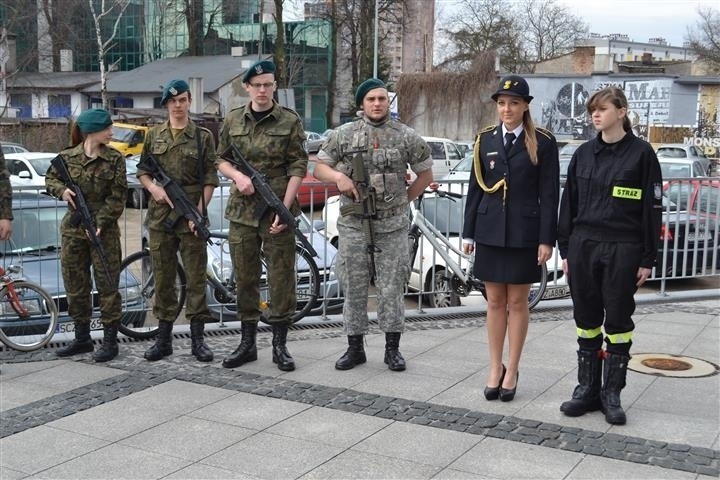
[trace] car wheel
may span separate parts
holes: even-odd
[[[424,288],[427,293],[423,294],[423,299],[428,307],[435,308],[452,307],[461,305],[460,298],[456,293],[452,291],[452,287],[445,271],[442,267],[437,267],[429,269]]]
[[[138,189],[133,189],[131,193],[131,203],[134,209],[139,209],[144,208],[146,203],[143,190]]]

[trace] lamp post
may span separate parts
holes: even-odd
[[[375,5],[374,28],[374,48],[373,71],[373,77],[377,79],[378,73],[378,47],[379,11],[378,4],[379,0],[375,0]]]

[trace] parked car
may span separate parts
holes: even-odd
[[[434,178],[440,179],[445,175],[462,160],[463,156],[454,142],[448,139],[435,137],[422,137],[428,144],[431,150],[431,156],[433,160],[433,165],[432,169]]]
[[[58,154],[43,152],[25,152],[23,153],[13,153],[5,155],[6,163],[8,169],[10,173],[10,182],[13,187],[38,187],[39,191],[45,191],[45,176],[52,160]]]
[[[681,178],[702,177],[707,176],[707,169],[699,160],[693,159],[662,157],[658,157],[659,165],[660,163],[662,178],[666,184],[668,180]]]
[[[422,202],[422,212],[426,219],[448,238],[451,244],[461,247],[462,224],[464,217],[463,212],[465,204],[465,199],[455,199],[433,195],[427,195]],[[408,286],[411,291],[432,291],[441,279],[445,284],[447,267],[441,256],[437,254],[430,242],[421,241],[421,249],[412,261],[412,267]],[[546,263],[548,271],[548,284],[544,298],[559,298],[569,295],[569,290],[556,249],[554,254]],[[325,222],[325,228],[322,232],[330,241],[333,246],[338,246],[337,220],[339,215],[340,196],[329,198],[323,210],[323,218]],[[444,295],[437,293],[425,296],[431,307],[459,305],[459,299],[454,293],[448,292]]]
[[[682,160],[687,160],[699,163],[702,174],[698,175],[693,174],[688,176],[705,176],[709,173],[711,162],[704,154],[703,150],[693,145],[677,143],[673,144],[663,144],[659,145],[656,152],[658,158],[662,163],[665,159]]]
[[[308,238],[318,254],[314,259],[318,268],[320,276],[320,295],[308,315],[319,315],[325,307],[327,313],[337,313],[342,307],[343,301],[341,288],[334,272],[334,267],[337,250],[314,227],[305,215],[301,214],[297,219],[300,231]],[[227,284],[233,272],[232,264],[227,243],[215,239],[212,245],[207,246],[208,257],[207,272],[215,277],[220,283]],[[226,185],[214,190],[212,201],[208,205],[208,216],[211,233],[228,232],[229,228],[229,222],[224,215],[230,188]],[[234,321],[236,317],[236,307],[235,303],[229,303],[223,292],[217,290],[208,283],[206,289],[211,315],[217,320]],[[143,225],[141,242],[143,247],[148,245],[148,229]],[[261,293],[266,285],[266,276],[264,272],[261,277]],[[297,268],[301,273],[303,265],[298,263]]]
[[[309,159],[307,172],[298,190],[297,196],[300,207],[318,206],[322,206],[328,197],[334,196],[340,194],[336,184],[323,182],[315,178],[313,174],[316,164],[314,156]]]
[[[144,141],[149,127],[141,125],[130,124],[115,122],[112,126],[112,138],[109,145],[121,152],[125,156],[129,156],[139,154],[142,152]]]
[[[306,138],[305,143],[305,148],[308,153],[317,153],[323,144],[327,139],[327,137],[318,133],[309,131],[305,131]]]
[[[136,176],[137,168],[137,164],[140,159],[140,154],[126,157],[126,175],[128,186],[128,192],[127,205],[131,206],[136,209],[145,208],[149,199],[149,194],[142,184]]]
[[[564,185],[566,181],[568,167],[573,155],[579,146],[586,142],[583,140],[570,140],[562,146],[559,150],[559,162],[560,184]]]
[[[26,148],[19,144],[12,142],[4,142],[0,142],[2,149],[2,153],[5,155],[12,153],[20,153],[29,152]]]
[[[27,191],[13,192],[13,228],[12,239],[8,241],[0,241],[3,265],[17,265],[22,267],[22,277],[40,285],[55,299],[60,314],[56,332],[66,333],[74,331],[73,319],[69,316],[66,294],[60,266],[60,250],[61,244],[60,223],[67,209],[67,203],[48,196]],[[121,295],[125,295],[128,303],[132,304],[139,295],[138,289],[121,281]],[[91,329],[102,329],[99,318],[99,313],[95,313],[91,321]],[[97,308],[99,304],[97,291],[92,290],[93,305]]]
[[[440,189],[456,193],[467,193],[474,156],[472,151],[468,151],[461,162],[460,162],[454,167],[442,178],[438,180]]]
[[[458,150],[463,157],[467,155],[469,151],[471,153],[472,153],[474,146],[474,141],[459,141],[455,142],[456,147],[457,145]]]

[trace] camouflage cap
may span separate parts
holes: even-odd
[[[179,95],[190,90],[190,88],[187,82],[183,80],[179,79],[175,79],[170,81],[164,88],[160,103],[163,105],[171,98]]]
[[[92,108],[94,109],[89,109],[81,113],[78,117],[75,123],[83,134],[95,133],[104,130],[113,124],[110,114],[107,110],[99,108]]]
[[[271,61],[267,60],[263,60],[255,63],[247,69],[242,78],[243,83],[247,83],[255,76],[268,73],[275,73],[276,69],[275,64]]]

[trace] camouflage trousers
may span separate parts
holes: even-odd
[[[207,246],[205,242],[189,232],[150,229],[149,247],[155,281],[155,303],[153,309],[154,316],[159,320],[174,322],[179,303],[176,286],[178,259],[177,252],[179,251],[186,277],[186,307],[185,316],[188,321],[199,320],[207,322],[210,317],[206,296]]]
[[[377,316],[380,329],[384,332],[404,332],[404,291],[410,275],[408,234],[406,228],[391,232],[383,233],[375,233],[375,245],[380,251],[374,254],[376,272],[375,285],[377,289]],[[368,330],[367,306],[370,282],[369,265],[369,257],[366,253],[367,237],[364,231],[338,224],[339,236],[339,252],[335,270],[345,295],[345,301],[343,309],[344,328],[347,335],[357,335],[366,334]]]
[[[68,313],[74,321],[80,324],[89,324],[93,315],[92,285],[93,276],[98,293],[101,322],[106,325],[112,324],[120,321],[122,314],[121,299],[118,287],[121,259],[121,248],[119,234],[115,233],[101,234],[100,239],[107,254],[108,267],[112,284],[108,282],[100,255],[87,238],[66,235],[62,235],[61,268],[68,304]],[[91,265],[93,273],[91,276]]]
[[[261,247],[266,262],[269,299],[269,322],[278,324],[287,323],[296,309],[296,277],[295,270],[296,258],[294,233],[288,229],[278,234],[271,235],[268,230],[275,215],[269,214],[262,218],[258,227],[249,226],[235,222],[230,222],[229,236],[230,252],[237,284],[237,314],[240,321],[254,323],[258,322],[261,316],[260,303]]]

